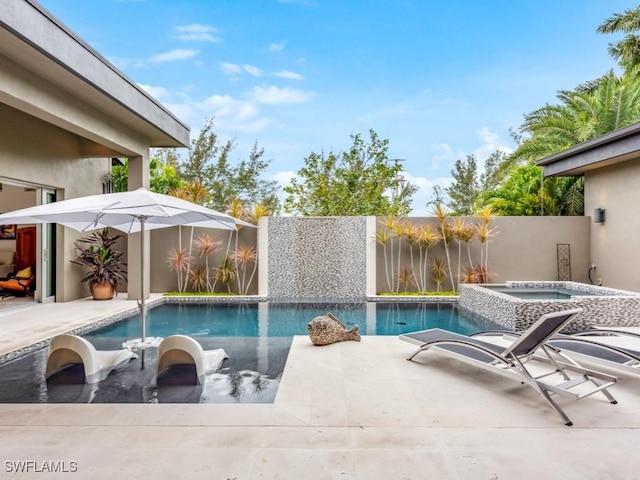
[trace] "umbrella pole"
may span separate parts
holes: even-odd
[[[141,242],[141,254],[141,277],[140,281],[141,287],[141,299],[140,303],[141,315],[141,340],[143,345],[145,341],[146,323],[145,287],[145,273],[144,268],[145,260],[145,229],[144,229],[146,217],[142,216],[139,218],[141,226],[140,234]],[[145,349],[143,348],[141,352],[141,368],[144,368],[145,364]]]

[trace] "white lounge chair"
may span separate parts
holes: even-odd
[[[83,364],[86,383],[92,384],[103,380],[112,370],[121,368],[128,363],[131,358],[138,358],[136,354],[127,349],[104,351],[99,351],[87,340],[77,335],[63,334],[53,338],[48,349],[47,362],[45,376],[47,378],[63,369],[76,364]]]
[[[418,354],[429,349],[436,350],[470,364],[508,376],[531,387],[545,399],[562,417],[566,425],[571,426],[572,422],[559,405],[553,400],[552,395],[557,394],[567,395],[577,400],[601,391],[611,403],[618,403],[606,389],[616,383],[616,377],[584,368],[564,355],[559,357],[554,350],[546,346],[546,342],[572,320],[583,309],[572,309],[543,315],[536,322],[506,347],[449,331],[438,329],[433,329],[401,335],[399,339],[418,345],[419,349],[407,359],[411,360]],[[545,366],[544,370],[535,376],[530,372],[535,366],[524,366],[529,360]],[[559,376],[559,383],[552,383],[553,376]],[[541,363],[536,361],[545,358]]]
[[[183,335],[174,335],[165,338],[160,344],[158,348],[157,373],[159,375],[167,368],[174,365],[194,365],[195,367],[199,385],[203,384],[205,374],[209,372],[216,371],[228,356],[223,349],[218,349],[205,351],[199,343],[191,337]]]

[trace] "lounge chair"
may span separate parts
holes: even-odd
[[[622,344],[606,343],[605,338],[620,337],[626,337],[637,339],[640,348],[640,334],[636,333],[612,329],[599,329],[565,335],[559,333],[550,338],[547,342],[548,346],[555,349],[558,354],[562,356],[563,352],[567,354],[569,362],[577,360],[608,370],[636,375],[640,375],[640,350],[636,350]],[[523,333],[517,332],[498,330],[478,332],[474,337],[479,338],[501,335],[509,342]]]
[[[103,380],[113,370],[123,367],[133,358],[137,358],[136,354],[127,349],[104,351],[97,350],[89,341],[76,335],[64,334],[53,338],[48,349],[46,371],[45,376],[47,378],[63,369],[73,365],[80,364],[84,365],[85,379],[86,383],[92,384]]]
[[[35,273],[29,268],[16,273],[10,273],[6,278],[0,278],[0,290],[6,291],[16,295],[25,296],[32,292],[35,286]]]
[[[229,358],[223,349],[218,349],[205,351],[199,343],[191,337],[183,335],[174,335],[165,338],[160,344],[158,348],[157,375],[160,375],[167,368],[174,365],[194,365],[196,370],[197,379],[199,384],[203,384],[205,373],[217,370],[225,359]]]
[[[546,400],[558,413],[563,419],[566,425],[571,426],[572,422],[551,396],[555,394],[567,395],[577,400],[601,391],[611,403],[618,403],[606,389],[616,383],[616,377],[584,368],[574,361],[568,362],[566,356],[558,358],[554,351],[546,346],[545,342],[571,321],[583,309],[572,309],[543,315],[536,322],[506,347],[472,337],[440,329],[433,329],[401,335],[401,340],[418,345],[418,349],[407,360],[412,360],[416,355],[429,349],[451,356],[467,363],[505,375],[530,386]],[[538,363],[546,367],[544,372],[534,377],[525,362],[540,360],[540,356],[535,353],[543,354],[545,361]],[[554,374],[560,374],[559,383],[551,383]],[[580,392],[571,390],[583,384],[590,388],[580,387]],[[570,373],[578,374],[572,377]]]

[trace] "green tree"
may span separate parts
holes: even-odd
[[[266,205],[272,213],[277,213],[281,209],[277,195],[279,188],[277,181],[272,181],[261,178],[271,162],[263,159],[264,149],[258,148],[257,143],[253,145],[248,160],[243,160],[234,165],[229,158],[235,147],[234,140],[229,140],[221,144],[215,130],[213,119],[208,119],[197,138],[193,139],[189,151],[188,158],[177,161],[177,167],[180,177],[188,183],[193,184],[196,180],[200,181],[209,192],[209,196],[206,206],[220,211],[224,211],[228,202],[235,198],[239,199],[247,208],[251,208],[260,203]]]
[[[481,196],[480,205],[490,205],[501,215],[583,215],[584,203],[584,183],[582,179],[570,177],[560,178],[546,178],[542,186],[542,171],[534,164],[538,160],[631,124],[640,119],[640,83],[629,75],[618,76],[609,72],[598,79],[580,85],[572,91],[560,91],[557,96],[561,103],[553,105],[548,104],[526,115],[520,131],[525,135],[516,150],[504,160],[498,171],[504,179],[498,188],[485,190]]]
[[[597,28],[597,32],[605,34],[618,33],[626,34],[620,41],[610,44],[608,50],[611,56],[624,68],[628,71],[638,73],[640,65],[640,37],[635,32],[640,31],[640,5],[634,9],[627,9],[622,14],[616,13]]]
[[[353,143],[349,151],[338,154],[331,152],[327,155],[313,152],[304,159],[305,166],[298,171],[297,175],[284,190],[288,195],[284,203],[285,212],[307,216],[357,216],[362,215],[385,216],[405,216],[411,211],[410,200],[417,188],[408,182],[403,181],[401,176],[402,168],[399,162],[390,162],[387,155],[388,147],[388,140],[380,140],[374,130],[369,130],[370,138],[366,143],[359,134],[351,135]]]
[[[453,178],[452,184],[444,189],[450,200],[449,205],[454,215],[470,215],[474,212],[476,199],[479,193],[479,186],[476,157],[472,154],[467,156],[465,161],[459,159],[455,161],[454,169],[450,171]]]
[[[508,177],[498,188],[484,192],[480,196],[480,204],[490,206],[498,215],[525,216],[558,215],[582,215],[584,211],[584,177],[550,177],[543,180],[542,168],[532,164],[514,166]]]
[[[150,158],[150,190],[159,193],[167,194],[172,190],[180,188],[182,184],[174,164],[167,163],[161,158]],[[119,165],[112,167],[111,175],[114,182],[114,188],[116,192],[123,192],[128,190],[128,159],[124,159],[124,165]]]

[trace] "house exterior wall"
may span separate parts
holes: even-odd
[[[638,268],[638,247],[640,243],[640,214],[636,208],[640,203],[640,158],[586,172],[585,177],[585,215],[592,215],[595,208],[602,208],[606,210],[604,223],[595,224],[591,222],[591,260],[596,266],[593,278],[601,279],[604,286],[640,292],[640,276]]]
[[[102,193],[102,177],[109,172],[110,164],[109,159],[82,158],[80,154],[80,141],[77,136],[5,105],[0,104],[0,124],[4,126],[0,130],[0,174],[7,181],[14,181],[21,184],[57,189],[59,199]],[[69,229],[58,227],[57,236],[57,275],[56,280],[57,296],[61,302],[88,296],[88,289],[80,284],[81,272],[70,264],[69,260],[75,257],[73,243],[80,235]],[[5,211],[34,205],[18,205],[3,197],[9,191],[0,193],[0,204]],[[35,195],[31,194],[31,201],[36,202]]]

